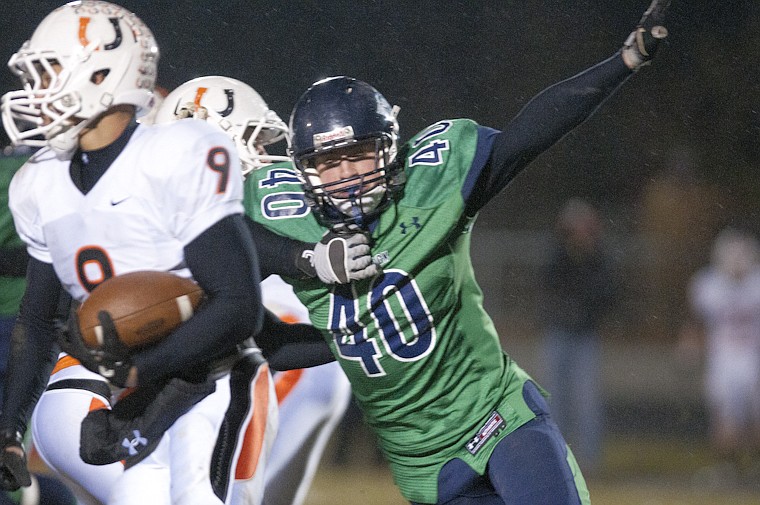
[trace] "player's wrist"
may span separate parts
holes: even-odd
[[[317,278],[317,272],[314,265],[314,249],[316,245],[315,243],[304,243],[296,252],[294,261],[296,268],[304,274],[305,278]]]
[[[2,428],[0,431],[0,448],[15,450],[22,456],[24,455],[23,444],[23,437],[20,432],[12,428]]]

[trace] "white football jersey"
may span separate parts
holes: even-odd
[[[72,182],[69,171],[70,161],[57,159],[51,150],[42,150],[32,157],[14,176],[9,191],[10,206],[18,233],[26,243],[30,255],[43,262],[52,263],[63,286],[75,299],[82,301],[97,284],[110,277],[138,270],[172,271],[186,277],[191,275],[184,264],[183,248],[206,229],[228,215],[242,213],[242,176],[235,146],[227,135],[203,121],[180,121],[160,126],[139,125],[126,146],[91,190],[85,195]]]

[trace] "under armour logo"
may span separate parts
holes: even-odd
[[[130,440],[129,438],[125,438],[122,442],[122,446],[127,449],[129,456],[133,456],[137,454],[139,450],[139,446],[147,446],[148,442],[147,438],[141,436],[140,430],[133,430],[134,439]]]
[[[412,226],[416,227],[417,229],[421,228],[421,224],[419,223],[419,219],[416,215],[412,220],[410,224],[404,223],[403,222],[399,224],[399,226],[402,230],[401,234],[405,234],[407,233],[407,229]]]

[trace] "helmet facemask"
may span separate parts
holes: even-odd
[[[243,129],[242,134],[235,140],[239,147],[242,170],[245,177],[252,171],[272,163],[288,161],[291,159],[286,155],[277,155],[268,153],[265,146],[272,145],[284,140],[289,144],[290,137],[287,125],[272,110],[267,110],[265,114],[260,118],[249,120],[247,124]]]
[[[9,67],[23,82],[23,90],[12,91],[3,96],[2,104],[3,112],[3,123],[6,131],[15,144],[21,144],[37,147],[47,146],[52,139],[73,129],[73,138],[75,142],[79,133],[86,125],[88,121],[77,119],[77,114],[81,111],[82,103],[80,96],[68,86],[76,69],[65,65],[56,51],[30,52],[23,49],[13,55],[9,62]]]
[[[400,186],[398,163],[396,162],[397,150],[395,139],[389,134],[384,133],[373,137],[335,142],[316,149],[296,159],[296,164],[307,195],[312,201],[316,212],[321,219],[334,227],[338,225],[356,225],[362,228],[388,207]],[[318,173],[316,163],[317,158],[326,154],[354,146],[366,146],[371,144],[374,155],[374,169],[332,182],[324,183]]]
[[[290,153],[303,185],[306,200],[321,223],[336,230],[359,227],[365,228],[402,194],[405,178],[405,149],[399,147],[399,125],[397,119],[399,108],[391,105],[375,88],[360,80],[345,76],[336,76],[317,81],[304,92],[296,104],[290,116],[292,143]],[[317,171],[318,157],[339,149],[347,149],[360,144],[370,144],[370,148],[356,151],[360,153],[375,152],[375,168],[361,175],[344,178],[336,183],[325,184]],[[321,161],[351,160],[351,151],[344,151]],[[354,167],[363,171],[368,167]],[[335,176],[330,173],[328,180]]]

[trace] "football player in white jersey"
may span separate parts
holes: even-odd
[[[274,373],[275,388],[279,405],[279,429],[266,466],[264,505],[297,505],[303,503],[328,440],[346,410],[350,397],[350,386],[339,365],[333,362],[320,366]],[[289,140],[287,127],[254,89],[239,80],[220,76],[207,76],[190,80],[169,93],[156,114],[156,123],[165,123],[188,117],[207,120],[229,134],[238,148],[244,175],[267,163],[289,161],[288,157],[268,153],[264,147],[282,139]],[[284,321],[292,323],[308,323],[308,313],[288,285],[279,276],[271,275],[262,281],[262,296],[265,306]],[[236,482],[233,493],[245,493],[246,482]],[[243,500],[234,500],[237,504],[248,503]]]
[[[79,303],[103,280],[135,270],[160,270],[195,279],[209,296],[204,308],[159,344],[127,356],[117,346],[97,354],[62,355],[47,386],[48,408],[35,414],[34,431],[38,447],[50,447],[44,437],[56,437],[63,424],[76,427],[90,409],[109,405],[113,387],[138,387],[136,392],[162,391],[157,385],[181,386],[197,403],[172,426],[167,436],[133,437],[125,446],[127,471],[118,463],[95,467],[79,461],[79,436],[66,438],[58,450],[45,453],[46,462],[59,469],[74,461],[76,469],[62,475],[92,495],[90,503],[229,503],[233,469],[248,435],[254,435],[252,448],[263,456],[273,433],[274,392],[266,363],[254,352],[238,353],[238,345],[261,329],[265,318],[261,303],[256,252],[242,215],[242,180],[236,148],[227,136],[202,121],[186,121],[160,127],[139,126],[135,118],[150,111],[159,52],[150,30],[133,14],[110,2],[86,0],[63,5],[45,17],[28,41],[11,57],[8,67],[22,79],[23,88],[2,96],[2,121],[13,144],[43,147],[17,173],[10,188],[10,204],[16,228],[29,250],[28,285],[13,338],[4,412],[0,416],[0,488],[13,489],[30,484],[21,438],[31,412],[45,387],[55,355],[59,301],[65,292]],[[210,381],[206,372],[215,359],[237,358],[236,366]],[[228,405],[236,406],[235,419],[224,415]],[[258,427],[259,433],[244,433],[246,425]],[[246,456],[252,467],[264,459]],[[70,345],[76,343],[76,332],[70,332]]]

